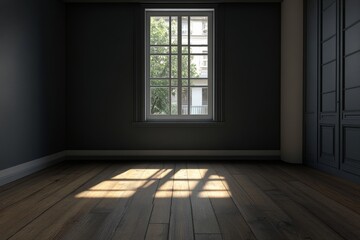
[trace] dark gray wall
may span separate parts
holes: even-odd
[[[65,145],[65,20],[65,7],[62,2],[55,0],[1,0],[0,5],[0,170],[32,160],[64,149]]]
[[[67,4],[67,64],[68,70],[67,87],[67,144],[68,149],[256,149],[279,150],[279,140],[280,78],[280,4],[240,4],[222,5],[223,18],[218,20],[224,28],[224,59],[223,63],[224,77],[224,123],[217,126],[154,126],[134,124],[134,32],[139,27],[135,23],[137,5],[113,4]]]

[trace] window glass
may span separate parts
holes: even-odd
[[[175,9],[168,9],[161,11],[158,10],[146,9],[146,78],[146,119],[151,120],[178,120],[182,119],[186,120],[197,119],[213,119],[212,113],[213,71],[213,54],[212,52],[214,40],[212,36],[213,29],[212,22],[213,10],[191,9],[188,11],[178,11]]]

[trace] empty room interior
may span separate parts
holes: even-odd
[[[360,0],[0,0],[0,240],[45,240],[50,239],[93,240],[236,240],[249,239],[266,240],[299,239],[328,240],[339,239],[360,240]]]

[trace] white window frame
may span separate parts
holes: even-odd
[[[214,121],[214,75],[215,77],[214,66],[214,31],[215,33],[214,24],[214,9],[203,8],[179,9],[176,8],[172,9],[156,9],[153,8],[149,9],[145,9],[145,99],[145,121]],[[179,68],[178,73],[178,101],[177,99],[178,107],[178,115],[151,115],[150,112],[151,103],[150,94],[150,72],[149,68],[150,58],[150,16],[178,16],[178,50],[177,52]],[[184,56],[181,52],[182,44],[182,37],[181,39],[182,27],[180,21],[182,16],[208,16],[208,44],[203,46],[208,46],[208,63],[207,61],[208,69],[208,115],[190,115],[190,109],[187,115],[181,115],[181,106],[182,108],[181,95],[182,82],[181,75],[181,56]],[[190,32],[188,32],[188,45],[183,45],[189,47],[188,55],[190,60],[190,36]],[[190,108],[190,86],[188,86],[188,104],[187,102],[188,110]],[[190,21],[188,21],[188,29],[190,29]],[[171,41],[171,35],[168,40]],[[169,57],[172,55],[169,51]],[[190,81],[190,76],[187,77]],[[170,41],[169,46],[171,49]]]

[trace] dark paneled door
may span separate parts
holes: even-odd
[[[339,168],[339,83],[339,50],[337,46],[339,46],[338,21],[338,13],[339,1],[335,0],[322,0],[319,7],[320,25],[319,37],[320,41],[319,64],[319,92],[318,107],[319,111],[318,140],[318,164],[325,167]]]
[[[341,4],[342,5],[341,18],[342,40],[342,45],[341,54],[342,58],[341,87],[341,159],[341,169],[350,173],[360,175],[360,0],[343,0]]]

